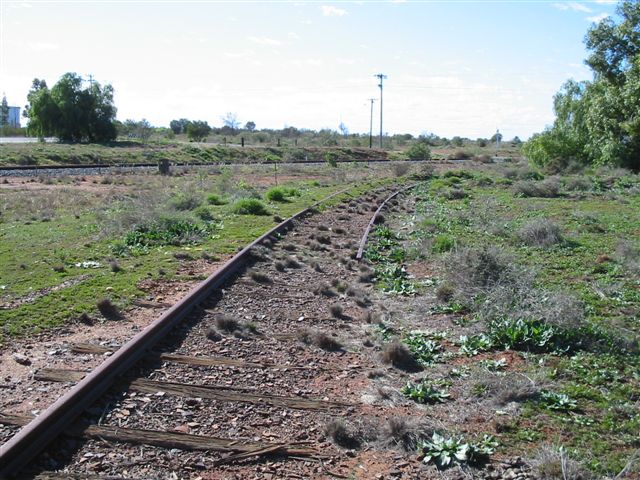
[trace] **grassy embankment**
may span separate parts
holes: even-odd
[[[389,169],[369,169],[364,166],[345,165],[334,168],[324,166],[300,169],[281,169],[280,176],[287,175],[287,183],[278,190],[267,192],[274,182],[270,168],[226,167],[205,173],[168,177],[153,175],[121,175],[96,178],[92,181],[70,177],[43,180],[44,184],[31,182],[23,189],[10,184],[0,190],[0,299],[5,308],[0,311],[0,342],[9,338],[75,321],[83,315],[102,321],[96,305],[97,300],[107,298],[120,309],[126,309],[134,299],[146,294],[139,288],[144,280],[165,282],[195,279],[188,273],[191,262],[206,262],[230,255],[275,224],[280,217],[285,218],[320,199],[346,188],[353,194],[365,191],[373,184],[388,181],[393,175]],[[240,213],[247,209],[247,198],[264,207],[267,214],[257,215]]]
[[[281,146],[269,145],[259,146],[253,145],[242,148],[238,145],[225,146],[220,144],[196,143],[163,140],[150,142],[146,144],[136,141],[121,141],[106,145],[94,144],[66,144],[48,143],[0,144],[0,166],[35,166],[99,164],[104,165],[155,164],[164,159],[174,163],[184,164],[247,163],[315,161],[323,162],[334,159],[339,162],[366,161],[370,159],[407,160],[406,150],[408,145],[398,146],[392,149],[385,149],[342,146],[323,147],[313,146]],[[487,162],[491,157],[498,156],[516,159],[520,157],[519,146],[506,145],[498,151],[492,145],[481,147],[471,142],[463,146],[451,146],[432,147],[432,158],[436,160],[459,159],[476,159]]]
[[[482,428],[499,439],[499,454],[526,456],[544,478],[610,478],[621,472],[640,447],[640,348],[640,177],[618,169],[547,178],[526,168],[500,167],[485,174],[453,170],[417,189],[418,215],[395,224],[411,223],[410,234],[379,228],[377,243],[367,253],[375,263],[379,286],[387,291],[431,297],[438,305],[426,315],[449,314],[450,327],[421,336],[411,335],[400,320],[378,328],[390,342],[390,331],[402,340],[426,367],[422,389],[414,386],[402,390],[425,403],[460,402],[462,408],[475,404],[478,412],[487,412]],[[418,284],[395,266],[426,262],[436,268],[433,276]],[[444,418],[445,436],[475,434],[474,424],[453,425]]]

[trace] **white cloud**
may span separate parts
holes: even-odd
[[[333,6],[323,5],[322,7],[321,5],[322,13],[325,16],[334,16],[341,17],[349,13],[346,10],[338,8]]]
[[[287,37],[292,40],[299,40],[300,38],[300,37],[297,33],[293,32],[288,32]]]
[[[29,44],[28,42],[28,47],[33,51],[40,52],[57,50],[61,47],[57,44],[45,42],[30,42]]]
[[[290,63],[298,67],[310,66],[311,67],[319,67],[323,65],[323,61],[319,59],[309,58],[308,59],[298,60],[294,60]]]
[[[601,14],[593,16],[587,17],[586,20],[590,22],[597,23],[598,23],[602,20],[609,17],[610,15],[606,13],[601,13]]]
[[[617,3],[617,0],[595,0],[595,3],[599,4],[612,5]]]
[[[243,52],[224,52],[223,54],[226,58],[233,59],[242,59],[250,57],[250,56],[254,53],[250,51],[247,51]]]
[[[551,4],[556,8],[565,11],[570,10],[576,12],[591,13],[592,9],[581,3],[577,2],[565,2],[563,3],[557,3]]]
[[[269,46],[279,46],[283,43],[279,41],[268,37],[256,37],[252,36],[247,38],[249,39],[248,40],[252,42],[260,45]]]

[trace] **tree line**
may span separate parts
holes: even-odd
[[[640,3],[636,0],[625,0],[618,4],[616,11],[620,18],[618,23],[609,17],[590,28],[585,38],[585,44],[589,53],[585,62],[593,72],[593,80],[579,82],[569,79],[554,97],[554,109],[556,116],[553,125],[541,133],[535,134],[523,147],[523,154],[532,161],[551,170],[564,168],[571,164],[594,165],[616,165],[640,171]]]

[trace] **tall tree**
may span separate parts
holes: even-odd
[[[25,115],[29,120],[27,127],[29,133],[40,137],[47,136],[57,136],[61,141],[82,142],[80,141],[101,142],[115,139],[117,134],[115,124],[116,109],[113,103],[113,89],[111,85],[102,86],[97,82],[93,81],[88,88],[83,88],[83,82],[81,77],[74,73],[65,73],[50,91],[44,80],[34,79],[31,90],[28,95],[29,104],[25,110]]]
[[[3,95],[2,101],[0,107],[0,127],[4,127],[8,125],[9,121],[9,108],[6,96]]]
[[[222,119],[224,126],[229,128],[230,129],[232,134],[235,134],[235,131],[239,128],[240,124],[240,123],[237,117],[237,114],[232,112],[228,112],[225,116],[222,117]]]
[[[623,0],[616,9],[620,19],[619,24],[609,17],[588,30],[585,40],[589,55],[585,62],[593,69],[594,77],[592,81],[583,82],[567,81],[553,99],[556,116],[553,126],[542,133],[533,136],[524,146],[523,153],[531,160],[541,165],[561,167],[571,161],[589,164],[602,164],[617,165],[640,170],[640,82],[640,1]]]
[[[211,128],[206,121],[191,121],[187,126],[187,133],[189,140],[198,142],[206,140],[206,138],[210,133],[212,129]]]
[[[177,135],[182,133],[186,133],[187,126],[191,122],[187,119],[183,118],[182,119],[176,120],[172,120],[170,123],[170,127],[173,132]]]

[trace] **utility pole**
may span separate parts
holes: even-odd
[[[381,149],[383,146],[383,80],[387,78],[387,76],[381,73],[373,75],[378,78],[380,82],[378,86],[379,86],[380,90],[380,145],[379,145]]]
[[[370,102],[370,126],[369,145],[370,150],[372,147],[372,136],[373,116],[373,105],[375,101],[375,98],[371,98],[367,100],[371,101]]]

